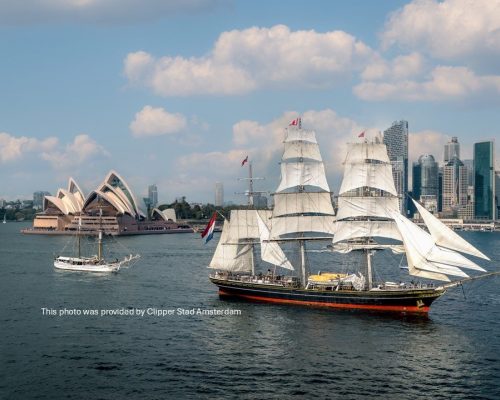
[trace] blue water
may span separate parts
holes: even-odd
[[[1,340],[0,399],[122,399],[126,398],[157,399],[194,398],[198,399],[375,398],[408,399],[500,399],[500,277],[473,282],[451,291],[434,303],[428,318],[223,301],[218,298],[216,287],[207,280],[207,267],[217,239],[205,246],[195,234],[163,235],[120,238],[120,243],[141,253],[142,257],[137,264],[116,274],[98,275],[53,270],[51,257],[62,249],[67,241],[67,237],[25,236],[18,233],[23,224],[11,223],[0,226],[0,336]],[[241,311],[241,315],[223,316],[58,316],[42,315],[42,307],[53,309],[144,309],[228,309]],[[500,269],[500,233],[463,233],[495,262],[483,264],[490,270]]]

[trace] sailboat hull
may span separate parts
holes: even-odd
[[[293,288],[276,285],[260,284],[211,278],[211,281],[219,287],[219,294],[222,298],[227,297],[233,297],[253,301],[296,305],[345,309],[360,309],[381,311],[428,314],[431,304],[447,291],[442,288],[381,290],[377,289],[369,291],[341,290],[342,291]]]
[[[120,267],[120,263],[100,263],[92,262],[92,260],[72,258],[66,257],[60,257],[54,260],[54,267],[58,269],[75,271],[96,272],[113,272],[118,271]]]

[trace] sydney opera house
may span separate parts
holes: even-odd
[[[149,216],[142,211],[133,192],[123,178],[114,171],[110,171],[100,185],[86,196],[73,178],[69,178],[67,189],[58,189],[56,196],[46,196],[44,200],[44,211],[35,217],[32,229],[23,230],[23,233],[48,234],[70,234],[79,231],[83,234],[95,234],[101,228],[106,234],[119,235],[192,232],[189,226],[177,223],[174,209],[160,210],[156,208],[152,210]]]

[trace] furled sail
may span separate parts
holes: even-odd
[[[485,259],[490,260],[487,256],[477,249],[440,221],[421,205],[416,201],[412,199],[419,213],[423,219],[430,233],[437,245]]]
[[[277,242],[269,241],[270,237],[270,231],[268,225],[265,223],[260,215],[260,212],[257,212],[256,215],[260,233],[261,253],[261,259],[274,265],[291,270],[295,270]]]
[[[230,229],[230,221],[225,220],[220,238],[212,259],[209,265],[209,268],[234,272],[252,272],[253,261],[252,246],[248,244],[231,244],[229,240],[232,240],[229,235]]]

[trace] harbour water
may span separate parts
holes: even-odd
[[[0,399],[110,399],[137,398],[145,399],[186,398],[208,399],[355,398],[433,399],[500,399],[500,276],[477,281],[452,290],[434,303],[428,318],[361,312],[328,310],[219,300],[216,288],[207,279],[207,268],[218,237],[205,246],[196,234],[158,235],[119,238],[123,245],[143,254],[138,263],[115,274],[98,275],[53,270],[51,258],[65,246],[68,237],[24,236],[18,233],[24,223],[0,224],[0,332],[1,338]],[[490,271],[500,269],[500,233],[464,232],[464,237],[495,260],[483,265]],[[233,315],[199,315],[198,310],[205,313]]]

